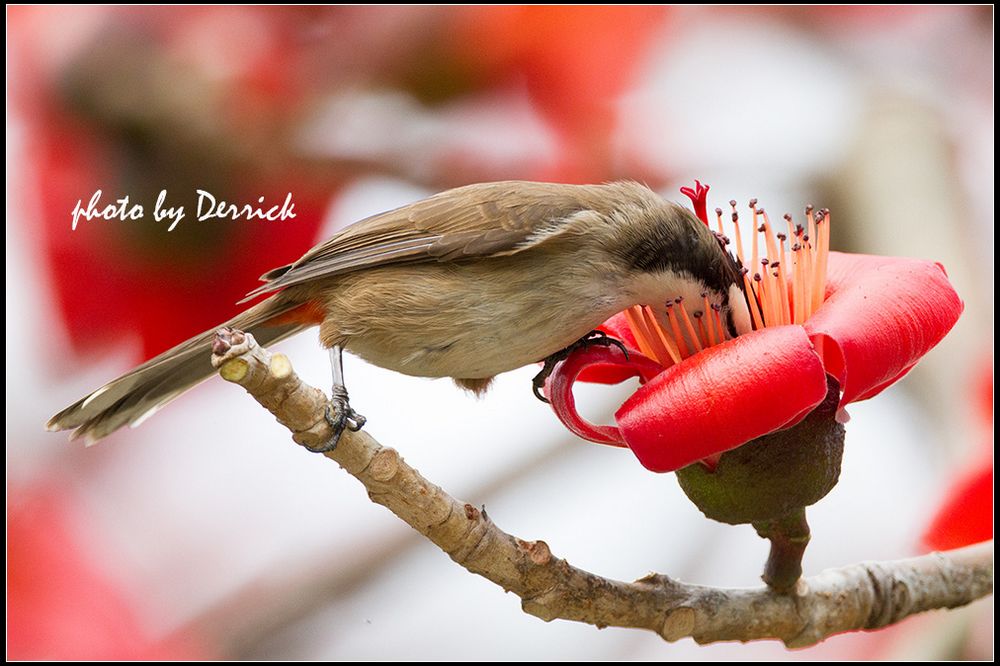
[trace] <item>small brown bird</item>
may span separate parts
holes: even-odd
[[[334,372],[335,432],[332,449],[344,427],[359,428],[364,420],[350,409],[340,367],[342,348],[374,364],[409,375],[453,378],[459,386],[478,393],[485,391],[494,375],[549,358],[576,342],[614,314],[639,303],[661,312],[666,301],[681,297],[695,310],[706,292],[734,335],[751,329],[739,267],[714,234],[690,212],[632,181],[598,185],[571,185],[512,181],[471,185],[454,189],[350,225],[291,264],[269,271],[247,299],[272,294],[223,325],[250,332],[264,346],[318,324],[322,344],[330,349]],[[138,420],[214,373],[209,358],[214,329],[170,349],[102,387],[55,415],[46,426],[51,430],[75,429],[74,435],[92,443]]]

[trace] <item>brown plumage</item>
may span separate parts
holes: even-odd
[[[464,186],[367,219],[344,229],[291,264],[269,271],[247,300],[271,293],[265,300],[223,325],[250,331],[262,344],[272,343],[319,322],[323,345],[338,345],[378,365],[411,375],[455,378],[459,385],[476,392],[485,391],[493,375],[544,359],[578,339],[615,313],[635,303],[656,303],[675,296],[709,289],[721,304],[726,301],[732,271],[712,234],[686,210],[666,202],[643,186],[629,182],[582,186],[512,181]],[[161,354],[58,413],[47,425],[53,430],[76,428],[74,436],[94,441],[138,420],[213,373],[209,347],[215,328]]]

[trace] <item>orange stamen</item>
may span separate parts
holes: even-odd
[[[668,302],[666,309],[668,319],[674,338],[677,343],[683,357],[686,358],[691,355],[687,344],[681,331],[679,322],[677,316],[674,312],[673,303]]]
[[[770,281],[767,288],[770,296],[773,318],[776,325],[784,323],[781,293],[784,291],[771,270],[768,266],[764,279]],[[773,231],[769,218],[765,211],[760,209],[759,213],[762,217],[768,259],[770,264],[779,263],[780,269],[780,261]]]
[[[780,297],[776,280],[772,275],[771,263],[769,259],[762,259],[761,282],[765,306],[767,310],[767,326],[775,326],[781,324],[780,304]]]
[[[755,271],[759,270],[760,262],[758,242],[759,235],[756,220],[756,200],[752,200],[751,206],[754,210],[753,243],[751,263],[748,267],[750,271]],[[766,317],[767,312],[766,303],[763,294],[763,286],[762,282],[754,280],[754,286],[760,304],[763,326],[767,326]]]
[[[790,308],[787,277],[786,270],[786,262],[785,241],[784,234],[779,233],[777,236],[779,244],[779,250],[780,260],[778,264],[778,285],[781,298],[781,307],[782,323],[786,325],[790,324],[792,320]]]
[[[816,221],[817,231],[819,235],[817,242],[816,270],[814,276],[814,282],[812,286],[812,307],[813,311],[817,310],[822,304],[825,298],[825,294],[827,261],[829,253],[830,223],[828,211],[823,210]]]
[[[756,267],[760,265],[760,260],[758,244],[758,239],[759,235],[757,231],[758,228],[755,220],[753,238],[753,245],[750,269],[756,271]]]
[[[759,330],[765,327],[762,315],[760,311],[756,294],[748,272],[743,274],[744,283],[750,310],[754,325],[754,330]]]
[[[700,340],[704,346],[714,346],[715,343],[711,340],[713,336],[709,335],[703,319],[704,311],[696,311],[693,315],[696,320],[698,328]]]
[[[769,302],[767,297],[767,293],[763,277],[760,272],[754,272],[754,283],[760,304],[764,328],[774,323],[769,310]]]
[[[678,302],[682,322],[684,325],[685,329],[695,348],[695,353],[702,351],[703,348],[700,340],[696,332],[684,307]]]
[[[669,357],[673,363],[680,363],[683,357],[677,347],[676,341],[670,338],[659,324],[652,309],[646,305],[642,310],[646,323],[655,334],[658,342],[665,349],[666,354],[661,363],[667,365],[665,358]]]
[[[730,202],[733,207],[732,219],[734,228],[734,237],[738,256],[742,258],[744,255],[741,234],[739,225],[738,214],[735,209],[735,201]]]
[[[804,309],[803,298],[803,290],[802,249],[800,244],[797,240],[792,246],[793,268],[793,322],[800,325],[804,320],[802,314]]]
[[[717,338],[712,322],[711,317],[712,306],[708,298],[708,292],[703,292],[702,294],[704,307],[704,313],[706,316],[706,320],[705,325],[707,329],[708,333],[709,346],[713,346],[722,341]]]
[[[659,360],[661,359],[654,351],[649,341],[650,333],[646,329],[642,314],[641,306],[636,305],[625,310],[625,315],[631,330],[638,344],[640,352],[645,356]]]
[[[712,309],[712,319],[719,332],[720,343],[729,339],[728,331],[722,322],[720,313],[721,309],[716,304]]]
[[[789,295],[789,323],[794,322],[794,294],[793,290],[794,280],[794,263],[791,248],[795,240],[793,225],[791,215],[787,213],[783,216],[786,222],[787,233],[779,234],[779,239],[782,243],[781,250],[781,263],[785,268],[786,275],[790,276],[789,282],[786,286],[791,293]],[[785,264],[786,253],[786,246],[788,253],[788,260],[793,263],[789,264]]]
[[[808,235],[808,240],[814,244],[816,241],[816,227],[814,213],[814,208],[811,204],[806,206],[805,212],[806,212],[807,223],[806,232]]]
[[[812,245],[810,241],[806,240],[803,245],[802,253],[804,258],[803,293],[804,318],[807,319],[813,314],[812,299],[812,291],[814,268],[814,255]]]

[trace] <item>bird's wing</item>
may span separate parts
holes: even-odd
[[[464,259],[513,254],[558,235],[571,226],[574,214],[587,210],[604,210],[608,205],[606,189],[620,189],[621,185],[570,185],[514,181],[471,185],[449,190],[417,202],[367,218],[346,228],[308,252],[296,262],[273,270],[261,277],[266,282],[250,293],[245,300],[294,285],[374,266],[431,261],[459,261]]]

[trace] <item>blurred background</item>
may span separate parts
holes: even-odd
[[[842,481],[810,514],[814,534],[805,572],[960,545],[992,537],[993,145],[992,8],[366,7],[8,7],[6,277],[7,657],[18,659],[775,659],[991,658],[992,598],[956,612],[923,615],[881,632],[837,636],[814,648],[791,653],[775,642],[699,647],[689,640],[667,645],[652,634],[538,620],[520,612],[518,599],[467,573],[365,495],[360,485],[333,465],[290,444],[286,431],[235,387],[209,380],[136,430],[125,430],[90,450],[41,428],[51,414],[142,360],[229,317],[263,271],[289,261],[342,225],[453,186],[501,178],[589,183],[632,177],[679,201],[678,187],[697,178],[712,185],[709,206],[756,196],[769,210],[798,212],[807,202],[833,209],[834,248],[942,261],[967,306],[958,326],[907,378],[874,400],[852,406]],[[628,581],[654,569],[693,583],[756,586],[768,546],[749,528],[710,523],[684,498],[672,476],[647,473],[628,452],[575,440],[529,390],[533,367],[503,375],[487,398],[478,401],[444,381],[407,378],[346,358],[353,404],[370,419],[367,430],[452,494],[487,510],[502,528],[525,539],[540,538],[575,565]],[[293,195],[298,218],[284,222],[194,220],[196,187],[235,202]],[[145,204],[144,220],[71,222],[71,210],[98,190]],[[282,345],[305,380],[328,386],[327,356],[311,332]],[[584,413],[606,420],[632,387],[580,387]],[[171,233],[148,212],[161,188],[190,213]]]

